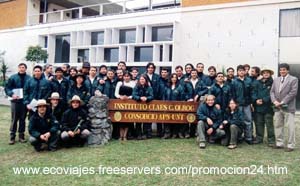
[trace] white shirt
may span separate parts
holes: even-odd
[[[190,79],[191,84],[192,83],[194,90],[195,88],[195,87],[198,81],[198,79],[192,80],[194,79]]]
[[[147,75],[152,82],[152,80],[153,74],[147,74]]]

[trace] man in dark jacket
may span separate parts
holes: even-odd
[[[49,112],[47,112],[47,105],[46,100],[41,99],[37,101],[37,110],[30,119],[29,126],[29,132],[30,136],[29,140],[32,145],[33,145],[35,150],[38,152],[42,150],[42,144],[45,143],[48,145],[48,150],[50,151],[54,151],[57,149],[58,133],[59,126],[57,121],[53,115]]]
[[[200,104],[197,111],[198,123],[198,129],[197,127],[198,133],[199,147],[201,148],[205,148],[206,146],[206,136],[208,136],[209,140],[210,143],[214,143],[214,141],[221,138],[225,136],[225,131],[221,128],[220,128],[222,121],[223,117],[221,111],[215,107],[215,97],[212,95],[207,95],[206,99],[204,104]]]
[[[90,131],[88,130],[89,124],[88,116],[86,111],[81,107],[83,105],[83,101],[81,100],[79,96],[75,95],[76,96],[73,96],[70,102],[71,108],[64,112],[63,116],[61,121],[62,127],[61,139],[69,144],[66,145],[70,145],[69,141],[70,143],[74,142],[78,145],[83,145],[90,134]]]
[[[254,105],[255,109],[256,123],[255,121],[256,133],[256,139],[258,143],[262,143],[264,138],[264,137],[265,125],[267,129],[268,143],[270,147],[274,146],[275,140],[274,128],[273,123],[273,119],[274,111],[273,113],[272,103],[270,95],[270,91],[273,83],[273,77],[272,79],[273,71],[271,70],[266,69],[261,71],[262,79],[258,81],[257,85],[255,88],[254,95],[255,103]]]
[[[253,143],[252,132],[253,130],[252,125],[252,121],[251,104],[253,101],[253,97],[252,82],[250,78],[245,76],[245,70],[243,65],[239,65],[237,68],[237,78],[235,78],[232,82],[232,87],[231,85],[233,99],[236,100],[239,105],[239,109],[243,111],[244,115],[244,120],[245,124],[244,133],[245,140],[248,144],[252,145]]]
[[[58,92],[61,98],[61,103],[60,103],[65,109],[67,106],[67,95],[70,85],[70,81],[63,76],[63,72],[62,68],[59,67],[55,69],[55,75],[51,80],[52,93],[53,92]]]
[[[155,73],[156,66],[151,62],[152,63],[148,63],[146,67],[146,71],[145,74],[149,83],[153,90],[154,99],[156,100],[159,99],[160,96],[159,91],[159,75]]]
[[[7,96],[11,97],[11,116],[10,135],[10,139],[9,144],[12,145],[15,143],[15,139],[17,130],[17,124],[19,120],[19,126],[18,130],[19,134],[19,140],[22,144],[26,142],[24,133],[25,131],[25,121],[27,112],[26,105],[24,105],[23,100],[23,95],[18,94],[21,92],[23,94],[23,90],[24,86],[28,80],[32,77],[26,74],[27,66],[25,63],[20,63],[18,66],[18,73],[11,76],[8,80],[5,87],[5,92]]]
[[[35,98],[35,100],[44,99],[46,100],[50,95],[51,93],[51,86],[49,81],[44,78],[42,78],[42,67],[38,65],[34,67],[33,71],[34,77],[27,81],[24,87],[24,97],[23,102],[26,106],[29,111],[30,111],[29,115],[29,119],[32,114],[33,114],[32,105],[29,104],[32,102]]]
[[[91,68],[90,66],[89,74],[86,79],[85,82],[86,87],[89,89],[90,95],[90,96],[94,96],[95,95],[95,91],[99,84],[99,82],[100,78],[97,75],[97,67],[93,66]]]

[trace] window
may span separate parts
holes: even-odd
[[[152,41],[172,41],[173,39],[173,26],[162,26],[158,27],[152,27]]]
[[[42,47],[47,48],[48,46],[48,37],[46,35],[44,38],[44,46]]]
[[[69,63],[70,49],[70,35],[59,35],[57,36],[56,36],[55,53],[55,63]]]
[[[88,62],[89,60],[89,49],[79,49],[78,52],[78,62],[84,63],[82,62]]]
[[[136,39],[136,30],[134,29],[122,29],[124,30],[120,30],[119,35],[120,33],[119,42],[120,43],[135,43]]]
[[[292,9],[280,10],[280,37],[299,37],[300,35],[300,8],[296,8],[298,9]]]
[[[104,51],[104,61],[107,62],[118,62],[119,60],[119,49],[117,48],[105,48]]]
[[[147,46],[145,47],[135,47],[134,60],[134,61],[139,62],[146,62],[153,61],[153,47],[151,46]]]
[[[102,31],[100,32],[92,32],[91,35],[91,44],[94,45],[103,45],[104,43],[104,32]]]

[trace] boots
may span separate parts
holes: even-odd
[[[9,145],[14,145],[15,143],[15,137],[11,137],[9,143]]]
[[[28,141],[24,139],[26,138],[25,137],[24,133],[19,133],[19,142],[21,143],[25,143]]]

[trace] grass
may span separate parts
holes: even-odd
[[[48,152],[36,153],[29,143],[23,144],[17,143],[12,146],[8,145],[9,133],[10,113],[8,107],[0,106],[0,185],[7,186],[11,185],[15,186],[36,185],[103,185],[163,185],[161,186],[184,185],[251,185],[255,186],[260,185],[268,186],[299,185],[300,181],[300,164],[299,147],[293,152],[288,153],[281,150],[275,150],[270,148],[265,144],[250,146],[246,144],[241,144],[237,150],[229,150],[219,145],[210,145],[204,150],[200,150],[197,146],[194,139],[182,140],[178,139],[166,140],[154,139],[143,141],[129,141],[125,143],[114,141],[107,145],[102,147],[96,148],[82,147],[84,148],[61,149],[55,152]],[[284,175],[280,174],[232,175],[168,175],[164,174],[152,175],[141,174],[129,175],[89,174],[80,176],[63,174],[57,175],[44,175],[40,174],[36,175],[15,175],[13,171],[13,167],[63,167],[67,168],[86,167],[95,169],[100,165],[114,167],[158,167],[162,170],[167,167],[189,167],[190,165],[194,167],[248,167],[252,165],[261,166],[270,166],[287,167],[288,173]],[[299,118],[296,123],[299,125]],[[299,132],[299,126],[296,131]]]

